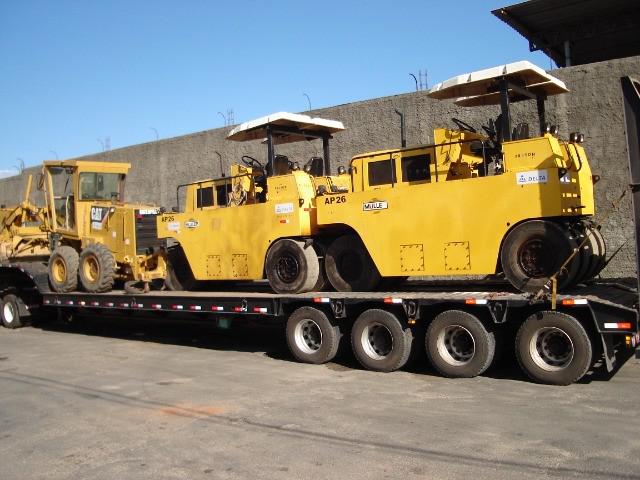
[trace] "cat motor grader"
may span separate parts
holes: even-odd
[[[428,93],[434,99],[455,99],[459,106],[500,105],[501,114],[481,131],[454,117],[455,129],[438,128],[434,133],[434,144],[375,152],[355,156],[350,163],[351,187],[348,193],[327,191],[317,199],[317,234],[331,239],[327,245],[324,263],[327,279],[338,291],[368,291],[376,288],[381,278],[419,276],[472,276],[502,273],[511,284],[521,291],[537,291],[554,279],[560,289],[594,277],[604,266],[605,246],[601,234],[589,220],[595,213],[593,186],[598,177],[593,175],[582,143],[585,136],[575,132],[565,141],[558,137],[557,127],[550,127],[545,121],[545,100],[548,96],[569,92],[563,82],[528,62],[518,62],[455,77],[435,86]],[[510,104],[523,100],[535,100],[541,133],[530,135],[527,124],[512,125]]]
[[[325,287],[320,244],[313,239],[317,229],[315,201],[318,194],[347,192],[351,181],[344,168],[340,167],[338,175],[331,175],[329,141],[334,133],[345,130],[341,122],[285,112],[279,112],[237,126],[227,135],[229,140],[242,142],[266,139],[267,159],[265,163],[246,155],[242,157],[242,164],[231,165],[231,176],[189,183],[178,187],[178,204],[182,192],[185,198],[182,211],[165,213],[158,217],[158,236],[173,243],[168,249],[168,271],[165,283],[172,290],[192,289],[196,281],[242,281],[268,279],[272,288],[278,293],[294,293],[321,290]],[[323,156],[313,156],[302,168],[286,156],[276,153],[276,147],[286,143],[321,140]]]
[[[151,205],[124,203],[125,178],[130,168],[128,163],[81,161],[44,161],[41,184],[45,192],[46,210],[46,225],[51,252],[48,263],[49,283],[54,291],[62,293],[76,290],[79,282],[83,290],[93,293],[108,292],[117,280],[124,281],[126,289],[135,293],[148,290],[150,282],[156,279],[164,279],[166,272],[165,253],[156,231],[156,218],[160,209]]]

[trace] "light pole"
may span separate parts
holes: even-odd
[[[49,152],[54,154],[56,159],[56,160],[60,160],[59,159],[57,152],[52,150],[49,150]]]
[[[220,115],[221,115],[224,120],[224,125],[227,126],[227,117],[221,112],[216,112]]]
[[[308,102],[308,111],[312,110],[311,109],[311,103],[309,95],[308,95],[305,93],[303,93],[303,96],[305,96]]]
[[[102,151],[105,152],[105,144],[103,140],[99,138],[97,140],[100,144],[102,148]]]
[[[157,129],[153,127],[149,127],[149,129],[153,130],[155,133],[156,141],[158,141],[159,137]]]
[[[411,73],[408,74],[412,77],[413,77],[413,78],[415,82],[416,91],[418,91],[418,81],[415,75]]]

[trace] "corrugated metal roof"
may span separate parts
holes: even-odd
[[[542,50],[560,66],[568,66],[564,45],[568,43],[568,52],[571,65],[583,64],[636,55],[640,55],[640,2],[636,0],[532,0],[495,10],[491,12],[528,39],[532,50]]]

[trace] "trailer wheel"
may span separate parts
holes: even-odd
[[[300,307],[291,314],[287,320],[286,331],[287,343],[292,354],[298,361],[306,363],[319,364],[331,361],[337,353],[342,335],[339,326],[334,324],[323,311],[312,307]]]
[[[475,316],[467,312],[456,310],[451,310],[439,313],[428,327],[425,339],[425,346],[430,361],[436,370],[445,377],[458,378],[471,378],[482,374],[492,363],[495,353],[496,344],[494,334],[488,331],[482,322]]]
[[[24,323],[21,318],[20,313],[19,304],[22,302],[19,298],[12,294],[7,294],[0,301],[0,315],[3,327],[13,329],[23,327]]]
[[[304,242],[291,239],[279,239],[273,243],[267,254],[266,261],[266,275],[270,285],[276,293],[301,293],[311,291],[319,280],[320,268],[317,254],[312,246],[305,247]]]
[[[527,318],[518,331],[516,338],[516,352],[519,364],[524,372],[532,379],[537,382],[558,385],[568,385],[582,378],[592,364],[592,346],[590,338],[583,326],[577,319],[567,314],[555,311],[540,311]]]
[[[552,275],[558,271],[577,245],[575,241],[559,226],[553,222],[542,220],[532,220],[521,224],[509,233],[503,243],[501,254],[501,263],[507,280],[516,288],[525,292],[536,292],[544,286]],[[567,267],[567,271],[562,273],[558,277],[558,289],[563,289],[573,281],[578,268],[578,259],[574,258]]]
[[[336,290],[341,292],[360,291],[373,291],[380,281],[380,274],[359,237],[353,234],[339,236],[330,244],[325,257],[325,269],[330,282]]]
[[[77,251],[73,248],[69,246],[58,246],[52,253],[49,259],[48,266],[48,271],[49,283],[54,291],[60,293],[66,293],[76,290],[78,285],[78,274],[79,256]]]
[[[402,325],[398,318],[390,312],[378,309],[371,309],[362,313],[354,323],[351,334],[352,349],[356,358],[361,365],[370,370],[385,372],[395,371],[403,367],[408,361],[411,351],[413,336],[411,329]]]
[[[98,243],[89,245],[81,251],[79,262],[79,276],[81,285],[86,292],[93,293],[104,293],[112,290],[115,280],[115,271],[116,265],[114,257],[112,253],[106,245]]]

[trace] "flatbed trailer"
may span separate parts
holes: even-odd
[[[553,384],[569,384],[578,380],[600,360],[610,373],[621,360],[628,357],[634,349],[639,356],[640,335],[636,292],[634,288],[625,284],[597,283],[558,295],[554,305],[549,297],[538,299],[529,294],[509,291],[506,283],[475,283],[462,290],[460,282],[446,283],[407,282],[399,292],[316,292],[290,295],[269,293],[267,284],[255,283],[226,291],[157,291],[136,295],[117,290],[103,294],[53,292],[48,285],[46,265],[42,263],[0,264],[0,297],[3,324],[10,328],[22,326],[33,320],[60,315],[116,315],[124,317],[169,316],[176,319],[207,321],[223,327],[239,321],[279,324],[285,328],[288,345],[293,356],[299,361],[318,364],[330,361],[335,357],[342,338],[350,334],[353,354],[366,369],[387,372],[401,368],[411,356],[425,351],[435,369],[447,377],[471,377],[482,374],[492,363],[496,351],[515,343],[516,356],[524,372],[535,381]]]
[[[640,359],[639,300],[640,279],[633,285],[597,282],[557,295],[534,295],[509,291],[504,283],[474,283],[428,284],[410,281],[394,292],[315,292],[299,294],[274,294],[266,291],[266,285],[257,283],[215,292],[159,291],[140,295],[117,291],[101,294],[51,292],[45,262],[0,264],[0,317],[5,327],[16,328],[39,318],[70,314],[138,316],[156,315],[215,322],[221,327],[238,320],[262,322],[279,322],[285,326],[286,338],[291,353],[299,361],[320,364],[334,359],[343,338],[350,336],[354,356],[366,369],[387,372],[403,368],[410,356],[424,351],[437,372],[449,377],[471,377],[482,374],[492,363],[497,352],[510,344],[515,346],[515,355],[523,371],[534,381],[565,386],[579,380],[601,359],[610,373],[633,349]],[[625,76],[621,81],[625,116],[635,231],[636,271],[640,271],[640,81]]]

